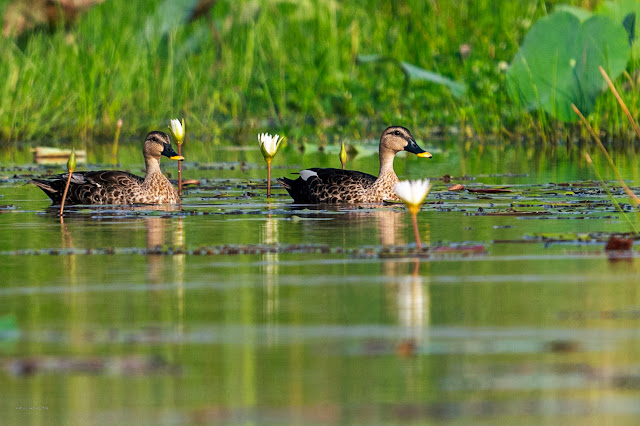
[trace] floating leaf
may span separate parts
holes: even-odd
[[[511,97],[529,109],[541,108],[561,121],[572,122],[579,119],[570,107],[573,102],[585,115],[593,111],[597,97],[601,94],[605,84],[597,67],[602,65],[613,80],[624,71],[630,52],[627,35],[622,25],[603,15],[594,15],[582,22],[574,13],[561,10],[539,20],[528,33],[508,72],[508,86]]]

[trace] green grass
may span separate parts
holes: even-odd
[[[481,139],[494,137],[557,139],[557,129],[564,138],[579,133],[578,126],[561,126],[542,114],[520,110],[511,103],[506,92],[505,77],[497,65],[502,61],[510,62],[530,24],[548,12],[556,2],[531,1],[495,2],[490,0],[437,2],[416,0],[339,2],[330,0],[262,0],[246,1],[220,0],[207,17],[189,24],[173,25],[165,15],[178,16],[174,10],[166,11],[163,6],[181,2],[109,0],[91,10],[67,30],[33,32],[20,40],[0,39],[0,140],[112,141],[118,118],[123,118],[122,138],[139,138],[146,131],[165,127],[171,118],[185,116],[189,138],[217,142],[253,143],[257,131],[281,132],[293,140],[319,139],[322,144],[343,137],[377,136],[388,124],[403,124],[422,137],[430,132],[458,128]],[[414,81],[404,90],[404,75],[391,64],[357,64],[355,58],[361,54],[383,54],[467,83],[468,91],[462,99],[453,98],[446,88]],[[594,114],[595,126],[613,135],[629,135],[629,128],[611,96],[604,95]],[[640,102],[636,90],[622,93],[633,113]],[[471,44],[471,53],[464,61],[458,53],[461,45]],[[573,5],[586,6],[588,1],[568,1]],[[629,87],[636,87],[635,77],[627,79]]]

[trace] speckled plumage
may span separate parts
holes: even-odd
[[[162,173],[160,167],[160,160],[161,154],[173,159],[179,159],[178,155],[173,149],[168,135],[164,132],[154,131],[147,135],[143,150],[146,167],[146,174],[144,178],[124,171],[109,170],[73,172],[65,203],[73,204],[175,204],[180,202],[178,194],[167,178]],[[31,182],[38,186],[50,197],[54,204],[60,204],[68,174],[61,174],[49,179],[33,179]]]
[[[393,161],[396,153],[405,150],[423,157],[431,157],[431,155],[420,148],[415,141],[409,130],[400,126],[391,126],[382,133],[379,146],[380,170],[378,177],[358,171],[329,168],[312,168],[301,171],[298,179],[279,178],[278,182],[284,187],[297,204],[327,204],[344,203],[348,204],[369,203],[381,203],[385,200],[397,200],[393,187],[398,178],[393,169]]]

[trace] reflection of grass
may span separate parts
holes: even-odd
[[[333,131],[359,138],[363,131],[376,135],[385,124],[400,123],[415,128],[419,135],[431,127],[471,127],[476,135],[541,135],[554,142],[555,123],[536,112],[530,113],[514,107],[504,93],[504,75],[498,68],[499,61],[510,61],[531,22],[547,13],[538,1],[497,3],[487,0],[469,2],[426,2],[411,0],[404,2],[320,2],[218,1],[208,18],[182,25],[168,25],[165,33],[161,30],[168,21],[159,8],[166,3],[160,0],[140,2],[109,1],[92,9],[66,34],[62,28],[52,35],[37,32],[17,46],[12,40],[0,39],[0,83],[4,90],[0,102],[0,136],[5,139],[82,138],[110,138],[118,117],[124,118],[123,139],[163,126],[179,110],[189,122],[194,139],[229,137],[245,142],[243,135],[274,126],[285,129],[292,138],[322,136]],[[404,76],[390,65],[358,66],[355,59],[358,54],[376,54],[389,56],[467,83],[469,90],[462,100],[452,98],[447,89],[428,83],[412,82],[407,93],[402,92]],[[461,45],[470,44],[470,55],[462,60],[459,51]],[[608,117],[607,110],[598,109],[600,122]],[[617,126],[603,121],[602,128]]]

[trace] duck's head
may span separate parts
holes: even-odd
[[[146,137],[146,138],[143,150],[145,157],[151,157],[156,159],[159,161],[161,156],[163,155],[173,160],[184,160],[184,157],[178,155],[172,147],[170,139],[166,133],[159,131],[151,131]]]
[[[407,128],[400,126],[389,126],[383,133],[381,137],[380,144],[380,148],[388,149],[397,152],[404,150],[425,158],[431,158],[433,155],[419,147],[411,133]]]

